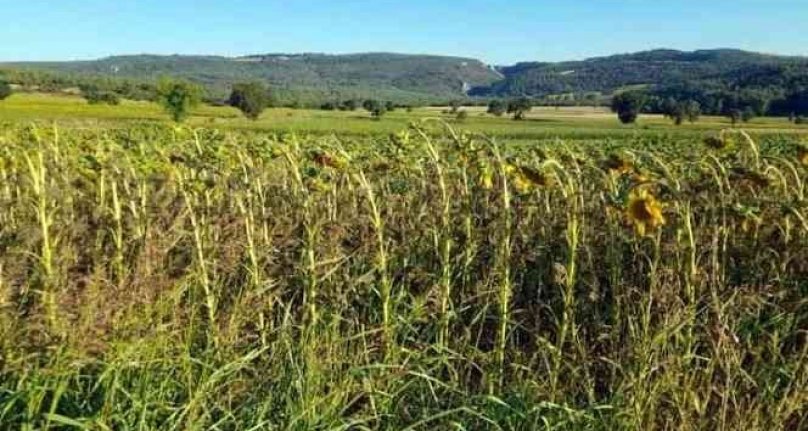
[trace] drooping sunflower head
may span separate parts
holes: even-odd
[[[332,155],[324,151],[317,150],[312,153],[312,160],[318,165],[322,167],[326,167],[331,168],[337,170],[344,170],[347,166],[347,162],[338,156]]]
[[[704,139],[704,143],[707,147],[718,150],[723,150],[729,148],[733,145],[733,140],[728,136],[711,136]]]
[[[605,170],[611,174],[617,176],[625,174],[631,172],[633,168],[632,162],[626,158],[616,154],[611,154],[609,158],[604,161],[603,166],[604,170]]]
[[[800,145],[798,148],[797,153],[797,158],[798,162],[804,166],[808,166],[808,146],[804,145]]]
[[[510,172],[515,191],[523,194],[537,188],[547,188],[551,186],[553,182],[551,176],[539,170],[526,166],[515,166]]]
[[[663,204],[645,188],[640,189],[636,189],[630,193],[626,209],[626,215],[629,221],[633,224],[638,235],[642,236],[655,231],[666,223],[663,213]]]
[[[519,171],[521,175],[525,177],[533,186],[540,187],[549,187],[552,183],[552,177],[536,169],[526,166],[522,166]]]
[[[730,169],[730,175],[731,179],[741,185],[754,189],[762,189],[768,187],[771,181],[765,174],[742,167],[734,167]]]

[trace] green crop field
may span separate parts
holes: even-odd
[[[643,116],[636,126],[621,126],[613,114],[591,108],[535,109],[522,121],[493,117],[474,107],[463,122],[437,108],[398,110],[374,121],[364,112],[269,109],[254,123],[230,108],[200,107],[184,126],[171,125],[157,105],[124,101],[119,107],[88,105],[76,97],[18,93],[0,104],[0,430],[113,430],[796,430],[808,428],[808,199],[808,129],[780,119],[758,119],[733,130],[724,118],[710,117],[678,127],[661,117]]]
[[[194,110],[190,126],[258,130],[280,133],[287,132],[310,135],[367,136],[389,135],[407,128],[410,123],[425,119],[440,118],[466,131],[509,140],[551,140],[559,137],[582,138],[595,138],[676,135],[705,136],[732,125],[727,118],[704,116],[698,123],[675,126],[668,120],[659,115],[644,115],[638,125],[626,126],[620,124],[615,115],[602,108],[583,107],[575,108],[534,108],[523,121],[514,121],[507,116],[497,117],[487,114],[484,107],[463,107],[469,116],[461,122],[445,108],[417,108],[409,112],[399,109],[375,120],[364,110],[346,112],[282,108],[268,109],[256,122],[245,119],[238,110],[228,107],[204,106]],[[102,125],[106,127],[117,127],[128,122],[164,121],[166,116],[157,104],[146,102],[124,101],[120,106],[90,105],[79,96],[29,93],[19,93],[0,103],[0,120],[45,123],[56,121],[63,127]],[[808,134],[808,125],[793,125],[784,118],[760,118],[742,126],[751,134]]]

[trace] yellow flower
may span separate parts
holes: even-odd
[[[482,164],[479,169],[479,182],[481,187],[486,190],[489,190],[493,188],[493,174],[491,168],[486,164]]]
[[[626,215],[628,219],[634,226],[638,235],[643,236],[656,230],[665,224],[665,219],[662,213],[663,206],[652,194],[645,189],[635,190],[630,194],[626,211]]]
[[[512,181],[515,191],[521,194],[527,193],[531,188],[531,184],[529,180],[525,176],[518,172],[514,176]]]

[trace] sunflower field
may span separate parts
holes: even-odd
[[[0,129],[0,430],[796,430],[808,428],[808,148],[795,136],[751,136],[735,129],[703,139],[666,137],[544,141],[518,145],[464,133],[437,121],[423,121],[397,134],[363,139],[188,128],[145,123],[105,129],[10,126]]]

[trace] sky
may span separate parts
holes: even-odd
[[[472,57],[500,66],[521,61],[558,61],[660,48],[689,50],[727,47],[779,54],[808,55],[808,0],[496,0],[289,0],[285,1],[261,0],[0,0],[4,23],[0,27],[0,61],[62,60],[89,59],[122,54],[205,54],[233,56],[250,54],[315,52],[324,53],[383,52],[440,54]]]

